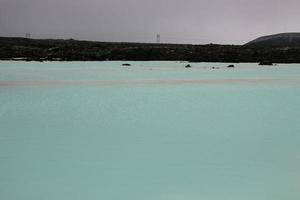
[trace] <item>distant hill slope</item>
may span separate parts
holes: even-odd
[[[281,34],[277,34],[260,37],[246,44],[247,45],[268,46],[287,46],[285,47],[292,46],[300,46],[300,33],[279,33]]]

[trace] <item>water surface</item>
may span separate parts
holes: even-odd
[[[11,200],[80,200],[84,199],[127,200],[242,200],[298,200],[300,196],[300,65],[293,64],[268,67],[261,67],[256,64],[237,64],[235,69],[226,69],[227,63],[192,63],[192,69],[184,69],[185,63],[175,62],[130,62],[132,67],[122,67],[120,62],[2,62],[0,64],[0,199]]]

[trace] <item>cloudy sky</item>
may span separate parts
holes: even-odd
[[[208,43],[242,44],[261,35],[284,32],[300,32],[300,11],[300,0],[0,0],[0,36],[25,36],[26,32],[30,32],[32,38],[62,38],[66,39],[71,38],[85,40],[139,42],[155,42],[156,33],[160,33],[162,42],[203,44]]]

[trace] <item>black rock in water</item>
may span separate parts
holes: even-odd
[[[228,65],[227,68],[234,68],[236,66],[232,65]]]
[[[131,66],[131,64],[125,63],[123,64],[121,65],[123,66]]]
[[[191,68],[191,65],[189,64],[184,67],[186,68]]]

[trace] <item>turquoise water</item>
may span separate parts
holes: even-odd
[[[251,200],[300,200],[300,65],[293,64],[270,67],[260,67],[256,64],[236,64],[236,69],[227,69],[225,63],[192,63],[192,69],[184,69],[186,63],[174,62],[130,62],[132,67],[121,67],[122,62],[1,62],[0,63],[0,200],[90,200],[94,199],[117,200]],[[212,66],[221,68],[213,70]]]

